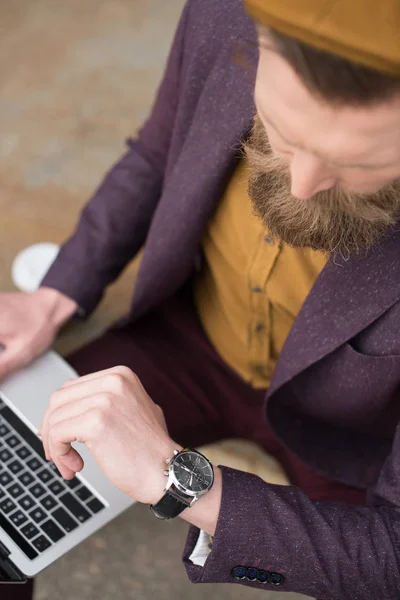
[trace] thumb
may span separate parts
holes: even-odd
[[[8,343],[0,342],[0,381],[17,370],[30,362],[30,358],[24,347],[17,343],[13,342]]]

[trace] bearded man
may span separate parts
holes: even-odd
[[[46,452],[67,479],[83,467],[70,442],[85,441],[110,480],[139,501],[149,504],[158,518],[181,517],[191,524],[183,559],[191,582],[240,584],[266,590],[293,591],[328,600],[389,600],[398,596],[400,584],[400,301],[400,47],[399,43],[400,9],[398,1],[247,0],[246,12],[240,0],[189,0],[184,10],[165,73],[151,116],[84,210],[75,233],[64,246],[37,293],[14,297],[0,296],[0,339],[6,348],[1,358],[2,376],[23,365],[47,347],[60,327],[78,310],[88,317],[109,285],[144,244],[144,252],[129,314],[124,320],[68,359],[83,377],[56,394],[43,420],[41,431]],[[292,485],[271,485],[252,474],[211,464],[215,483],[195,470],[202,458],[186,449],[232,437],[255,441],[282,463]],[[165,492],[165,460],[174,460],[174,450],[183,457],[180,490]],[[197,485],[204,491],[195,503]]]

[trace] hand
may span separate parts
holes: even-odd
[[[50,347],[60,327],[76,311],[77,305],[74,301],[55,290],[50,288],[41,288],[34,293],[4,293],[0,295],[0,380],[28,364]]]
[[[64,478],[69,479],[83,468],[83,459],[71,445],[75,440],[85,444],[104,473],[114,485],[138,501],[145,503],[155,503],[162,497],[166,479],[163,473],[166,459],[171,457],[175,448],[180,449],[169,437],[162,409],[151,400],[135,374],[127,367],[119,366],[67,382],[52,396],[40,428],[46,457],[53,460]]]

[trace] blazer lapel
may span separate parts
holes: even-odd
[[[268,394],[269,397],[279,388],[292,379],[298,374],[349,340],[375,320],[400,298],[400,233],[398,226],[392,228],[388,235],[362,256],[353,256],[347,261],[337,259],[329,261],[317,280],[303,306],[294,324],[279,358]]]
[[[191,126],[179,156],[170,174],[152,222],[138,276],[132,307],[132,311],[136,317],[153,306],[180,286],[193,268],[193,261],[198,251],[202,235],[209,219],[222,194],[239,154],[240,142],[247,134],[256,110],[253,98],[254,91],[255,71],[247,69],[235,62],[233,45],[228,44],[220,54],[204,85],[203,92],[191,120]],[[251,62],[256,66],[257,58],[257,48],[252,53]]]

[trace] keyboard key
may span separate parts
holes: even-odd
[[[92,493],[87,487],[83,486],[82,487],[75,491],[76,495],[80,498],[80,500],[84,501],[91,497],[92,495]]]
[[[76,518],[81,522],[83,522],[90,518],[90,514],[83,506],[80,502],[78,502],[69,492],[58,498]]]
[[[10,499],[6,499],[0,502],[0,510],[5,514],[7,514],[14,510],[16,507],[15,503],[11,500]]]
[[[45,537],[46,536],[41,535],[32,542],[33,544],[39,552],[42,552],[49,548],[51,545],[50,541]]]
[[[21,459],[25,460],[27,457],[31,456],[31,453],[27,447],[23,446],[22,447],[17,450],[16,449],[16,453]]]
[[[23,471],[24,467],[19,460],[14,460],[8,464],[8,467],[12,473],[17,474]]]
[[[65,491],[65,487],[62,485],[60,481],[56,480],[55,481],[48,485],[49,489],[56,495],[57,495]]]
[[[30,560],[32,560],[38,556],[36,551],[26,540],[26,539],[8,519],[0,513],[0,528],[4,530],[7,535],[12,539]]]
[[[37,473],[36,472],[37,477],[44,483],[46,483],[52,479],[53,479],[53,475],[49,470],[45,469],[41,471]]]
[[[62,508],[59,508],[52,513],[52,517],[63,527],[66,532],[70,532],[74,530],[74,529],[78,527],[78,523]]]
[[[10,431],[9,427],[3,422],[0,422],[0,436],[3,437],[7,435]]]
[[[32,519],[34,521],[37,523],[39,523],[46,518],[47,515],[45,513],[39,506],[29,513],[29,515]]]
[[[57,526],[55,522],[50,519],[41,525],[41,527],[43,530],[52,541],[55,542],[59,541],[61,538],[65,536],[65,533]]]
[[[12,522],[18,527],[19,527],[28,520],[27,516],[19,510],[18,510],[9,517]]]
[[[48,464],[49,468],[60,478],[62,479],[62,475],[61,474],[57,468],[55,464],[56,463],[51,462],[49,463]]]
[[[31,539],[36,536],[39,532],[39,531],[32,523],[28,523],[28,524],[24,526],[21,530],[21,531],[27,539]]]
[[[35,502],[33,498],[31,496],[27,495],[22,498],[18,499],[18,503],[26,510],[28,510],[35,506]]]
[[[19,481],[25,486],[28,486],[35,481],[35,480],[31,473],[27,472],[26,472],[21,475],[18,476]]]
[[[5,463],[10,460],[13,456],[11,452],[7,449],[6,448],[0,451],[0,462]]]
[[[45,459],[43,445],[40,439],[9,407],[5,406],[1,412],[1,416],[15,431],[30,447],[31,452],[32,448],[44,461]]]
[[[48,495],[40,500],[41,504],[48,510],[50,511],[51,510],[56,506],[57,506],[57,502],[55,500],[52,496]]]
[[[45,494],[47,492],[46,491],[42,485],[38,483],[37,483],[29,489],[29,491],[35,498],[39,498]]]
[[[17,498],[23,494],[24,493],[24,489],[17,483],[13,483],[8,489],[8,493],[14,498]]]
[[[9,446],[12,448],[13,448],[19,445],[20,443],[19,439],[14,435],[11,435],[5,440],[8,446]]]
[[[87,503],[87,505],[92,512],[95,513],[96,513],[105,508],[101,501],[96,498],[93,499]]]
[[[74,479],[64,481],[65,485],[67,485],[70,489],[74,489],[80,485],[81,485],[81,481],[76,477],[72,478]]]
[[[14,481],[13,477],[7,471],[3,471],[5,472],[0,473],[0,485],[5,486],[9,485],[10,483]]]
[[[38,469],[42,466],[42,463],[36,458],[34,457],[28,461],[27,464],[32,471],[36,471]]]

